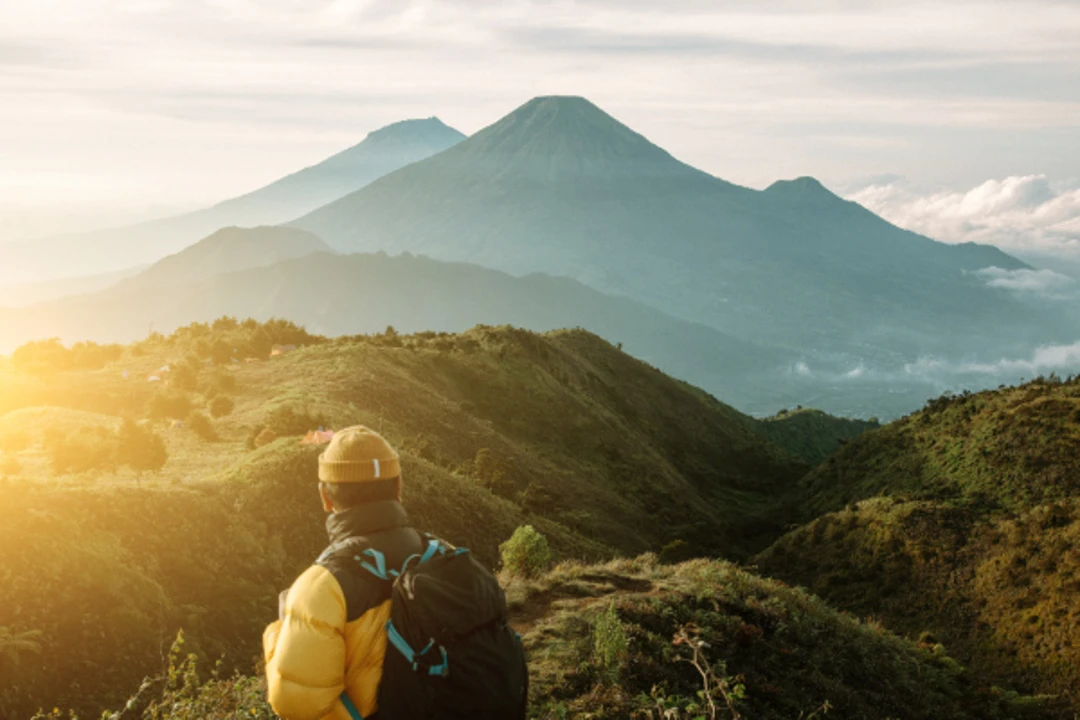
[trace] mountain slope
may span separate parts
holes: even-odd
[[[988,264],[1012,270],[1026,265],[994,248],[944,245],[897,228],[807,179],[778,184],[760,192],[732,185],[682,163],[581,98],[536,98],[450,150],[399,171],[291,223],[314,232],[340,250],[417,251],[439,259],[468,261],[518,274],[539,271],[569,276],[602,290],[629,295],[672,314],[742,337],[791,347],[833,360],[911,361],[921,353],[985,348],[988,333],[1008,346],[1047,333],[1045,320],[1030,326],[1035,314],[970,272]]]
[[[781,373],[793,358],[783,351],[730,338],[709,327],[686,322],[625,298],[604,295],[569,279],[538,275],[519,278],[466,264],[438,262],[424,257],[372,255],[339,256],[322,253],[195,281],[211,264],[207,257],[225,255],[246,263],[264,256],[247,250],[250,244],[262,247],[266,230],[224,231],[106,292],[28,308],[0,311],[0,349],[9,349],[29,340],[56,337],[69,341],[127,342],[145,336],[148,325],[163,333],[194,321],[208,322],[225,315],[263,320],[282,316],[328,336],[380,332],[390,324],[400,331],[461,331],[478,324],[510,324],[535,330],[582,326],[624,346],[626,351],[737,405],[745,411],[765,413],[791,399]],[[317,245],[314,238],[301,231],[282,229],[281,234],[298,233],[295,247],[306,251]],[[247,241],[228,245],[240,253],[215,247],[231,239]]]
[[[317,164],[289,175],[255,191],[199,211],[127,227],[41,239],[30,242],[0,245],[0,283],[25,282],[81,274],[98,274],[155,261],[168,254],[176,252],[222,227],[268,225],[281,223],[359,189],[383,175],[440,152],[460,142],[465,136],[434,118],[399,122],[370,133],[362,142]]]
[[[1080,610],[1076,602],[1080,589],[1080,381],[1045,380],[1018,387],[932,401],[923,411],[852,440],[803,480],[802,518],[811,522],[781,539],[753,561],[765,572],[805,586],[845,610],[882,617],[891,628],[916,635],[927,630],[947,646],[953,655],[994,679],[1008,679],[1023,689],[1060,695],[1080,711]]]
[[[793,411],[784,410],[774,416],[755,421],[753,429],[773,443],[812,465],[818,465],[849,441],[880,426],[874,419],[868,421],[836,417],[815,409],[799,408]]]
[[[190,287],[208,281],[221,274],[268,266],[284,261],[302,257],[315,253],[328,253],[332,250],[318,236],[291,228],[275,227],[237,228],[229,227],[220,230],[177,253],[164,258],[136,276],[118,284],[117,292],[151,289],[159,291],[166,287]],[[87,302],[85,296],[80,302]]]
[[[758,578],[726,562],[701,560],[679,565],[659,565],[653,555],[596,565],[566,563],[532,582],[510,581],[510,623],[523,632],[530,663],[530,718],[586,717],[607,720],[635,717],[698,717],[709,700],[727,708],[721,688],[728,694],[733,712],[748,720],[803,717],[876,718],[884,707],[895,720],[1055,717],[1048,702],[977,686],[977,678],[937,648],[905,641],[874,625],[837,612],[799,590]],[[272,719],[259,678],[247,676],[162,689],[164,678],[146,685],[130,703],[128,720],[185,720],[193,715],[228,720]],[[687,643],[673,640],[688,627],[704,645],[704,661],[718,673],[706,694]],[[607,663],[596,649],[602,639],[626,639],[626,651]],[[179,676],[195,666],[176,648],[172,670]]]
[[[330,341],[301,335],[280,323],[262,326],[224,321],[141,342],[101,370],[30,376],[0,362],[0,399],[22,425],[32,406],[54,404],[102,414],[152,419],[170,454],[162,470],[140,474],[106,466],[82,475],[53,474],[38,460],[52,440],[35,432],[22,439],[10,469],[11,436],[0,437],[6,482],[0,483],[0,575],[18,580],[0,584],[0,627],[43,631],[41,656],[21,667],[14,683],[0,686],[0,715],[25,718],[40,706],[78,706],[87,717],[127,696],[180,626],[187,630],[190,650],[246,669],[258,650],[261,627],[274,615],[277,593],[313,559],[327,540],[316,489],[318,451],[298,444],[307,428],[362,423],[381,430],[403,455],[404,501],[414,521],[494,563],[498,546],[522,523],[537,526],[561,557],[598,559],[618,553],[635,555],[681,539],[694,552],[746,557],[779,535],[781,498],[806,469],[746,429],[740,414],[579,330],[540,335],[511,329],[480,328],[461,335],[381,336]],[[225,395],[235,402],[234,412],[213,422],[218,440],[206,442],[187,428],[171,428],[160,400],[179,395],[201,410],[210,398]],[[208,366],[216,346],[247,349],[302,338],[307,347],[269,361]],[[277,429],[279,440],[251,451],[244,441],[265,426]],[[173,367],[168,387],[144,379],[166,363]]]

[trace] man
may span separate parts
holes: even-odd
[[[391,608],[389,587],[358,572],[352,552],[334,552],[355,543],[382,552],[391,567],[399,567],[412,555],[425,552],[425,537],[410,526],[401,501],[401,475],[398,455],[380,435],[360,425],[338,432],[319,459],[319,492],[326,512],[330,546],[313,566],[303,573],[282,597],[280,618],[266,629],[263,640],[270,703],[277,714],[288,720],[351,720],[354,716],[347,705],[350,701],[361,717],[368,718],[377,710],[377,698],[387,644],[386,624]]]
[[[505,595],[494,577],[465,550],[453,548],[412,528],[401,504],[401,473],[398,455],[382,437],[366,427],[358,426],[339,431],[319,459],[319,492],[326,511],[330,545],[280,598],[279,619],[266,629],[263,639],[269,700],[275,712],[286,720],[371,720],[382,706],[386,720],[441,717],[499,720],[524,717],[527,701],[527,670],[519,636],[506,623]],[[462,604],[446,603],[446,592]],[[409,618],[428,618],[428,626]],[[388,640],[394,655],[387,659]]]

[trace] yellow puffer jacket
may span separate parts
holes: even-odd
[[[387,642],[384,626],[390,615],[389,588],[355,571],[353,551],[334,554],[333,549],[350,540],[382,551],[391,566],[403,563],[408,556],[424,549],[422,536],[410,528],[402,506],[394,501],[364,505],[331,515],[328,521],[332,547],[294,582],[288,592],[280,618],[265,629],[263,641],[269,701],[275,712],[286,720],[353,720],[341,699],[345,692],[363,718],[368,718],[377,711],[377,697]]]

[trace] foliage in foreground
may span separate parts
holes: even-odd
[[[752,720],[811,718],[868,719],[872,718],[966,720],[1060,717],[1048,701],[981,685],[938,645],[916,645],[893,635],[874,622],[863,622],[832,610],[805,592],[757,577],[724,562],[698,560],[677,566],[660,565],[652,555],[600,565],[564,564],[537,579],[513,581],[508,590],[512,603],[512,622],[525,634],[533,689],[530,716],[536,720],[575,717],[674,720],[697,718]],[[128,704],[131,709],[114,720],[231,720],[271,718],[259,679],[239,676],[200,681],[193,656],[184,656],[175,645],[170,668],[161,678],[143,685],[152,690]]]
[[[532,577],[541,574],[551,565],[553,555],[546,538],[531,525],[524,525],[517,528],[511,538],[501,544],[499,548],[504,571],[510,574],[525,577]]]

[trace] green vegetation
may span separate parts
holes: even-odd
[[[868,421],[836,417],[819,410],[799,408],[793,411],[784,410],[755,424],[752,428],[770,441],[812,465],[817,465],[834,453],[847,442],[871,430],[879,428],[880,424],[873,418]]]
[[[162,650],[182,627],[187,649],[209,664],[223,657],[222,674],[251,670],[263,626],[273,618],[276,595],[315,557],[327,541],[315,486],[317,448],[301,447],[298,435],[316,427],[363,423],[382,431],[402,451],[405,505],[417,524],[471,549],[490,566],[499,562],[499,546],[525,525],[544,536],[554,557],[592,560],[659,549],[678,537],[697,554],[749,555],[782,532],[782,498],[806,469],[744,428],[737,412],[579,330],[542,335],[505,328],[479,328],[463,335],[364,336],[327,342],[309,336],[307,346],[278,358],[218,365],[198,357],[200,344],[236,333],[264,338],[266,328],[230,320],[131,345],[105,370],[61,373],[48,378],[20,371],[0,359],[0,438],[14,434],[18,472],[0,484],[0,575],[14,580],[0,584],[0,626],[39,628],[42,654],[21,665],[17,681],[0,689],[0,716],[27,717],[41,705],[74,709],[87,718],[107,707],[120,707],[144,676],[160,666]],[[53,475],[45,448],[54,433],[90,438],[109,449],[99,467]],[[234,412],[213,422],[219,441],[207,444],[190,424],[173,428],[166,418],[189,413],[227,392]],[[270,423],[284,434],[252,451],[244,440]],[[157,449],[158,462],[126,465],[119,459],[144,448]],[[178,367],[190,368],[180,389],[168,376]],[[146,381],[169,365],[162,381]]]
[[[726,562],[700,560],[676,566],[659,564],[653,555],[599,565],[564,563],[542,577],[510,580],[511,621],[523,634],[529,655],[532,687],[531,719],[583,717],[610,720],[634,717],[661,720],[692,718],[830,718],[853,719],[890,717],[899,720],[977,720],[1062,717],[1048,701],[982,685],[939,647],[902,640],[874,622],[862,622],[833,610],[803,591],[754,576]],[[257,678],[212,676],[202,682],[192,660],[174,648],[172,668],[157,681],[150,680],[134,705],[146,708],[130,720],[169,720],[270,718]]]
[[[525,525],[517,528],[509,539],[499,546],[500,554],[504,571],[510,574],[525,577],[534,577],[546,571],[552,562],[553,556],[547,539],[530,525]]]
[[[159,470],[165,463],[168,457],[164,442],[151,428],[125,419],[119,428],[114,430],[110,425],[79,426],[69,430],[54,427],[44,434],[42,445],[53,472],[57,474],[109,471],[119,467],[127,466],[139,472]]]
[[[210,418],[202,412],[191,412],[185,421],[185,426],[205,441],[210,442],[217,441],[219,437]]]
[[[21,371],[41,375],[47,375],[61,372],[83,370],[97,370],[120,357],[122,349],[119,345],[101,345],[91,342],[78,343],[70,348],[65,348],[57,338],[29,343],[17,349],[12,356],[13,366]]]
[[[763,571],[805,586],[841,608],[882,618],[892,628],[915,637],[925,633],[985,676],[1026,690],[1055,694],[1080,709],[1080,548],[1080,381],[1046,378],[1019,387],[933,400],[923,411],[852,441],[804,480],[808,495],[803,517],[813,521],[786,536],[753,560]]]
[[[415,522],[503,568],[515,620],[531,652],[536,718],[840,717],[955,718],[1065,717],[1077,680],[1080,504],[1073,485],[1080,387],[1051,379],[1012,389],[931,403],[925,412],[854,438],[814,470],[759,437],[752,420],[579,330],[539,334],[484,326],[462,334],[386,334],[311,342],[281,357],[219,364],[196,349],[218,337],[265,337],[264,326],[228,321],[127,347],[105,369],[30,374],[0,359],[0,578],[0,628],[34,633],[18,664],[4,664],[0,717],[28,717],[40,708],[71,708],[85,718],[123,705],[149,674],[126,719],[270,717],[253,672],[261,630],[273,617],[277,595],[326,544],[315,487],[318,447],[300,446],[299,436],[316,427],[362,423],[378,429],[402,452],[405,505]],[[806,586],[846,611],[879,619],[914,640],[892,636],[878,620],[861,622],[785,585],[700,556],[749,559],[771,574]],[[155,680],[164,650],[183,629],[170,672]],[[233,411],[211,421],[201,411],[219,397],[229,397]],[[205,442],[192,411],[208,423],[218,440]],[[1019,696],[996,686],[1055,696],[1051,701]],[[165,419],[187,402],[185,428]],[[182,379],[146,380],[166,365]],[[282,336],[303,332],[275,323]],[[793,520],[812,522],[785,535]]]

